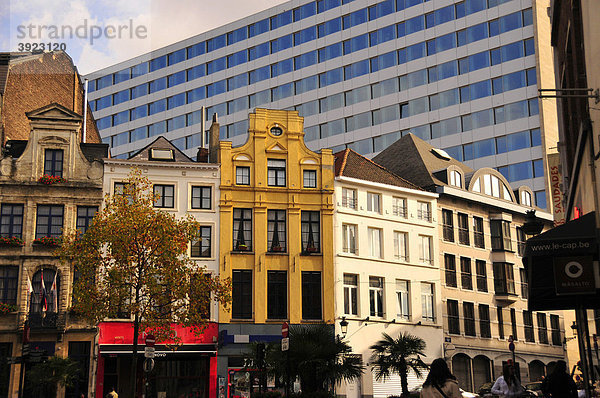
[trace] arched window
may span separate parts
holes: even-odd
[[[452,372],[457,379],[459,384],[464,390],[468,391],[472,391],[471,364],[471,358],[464,354],[456,354],[452,359]]]
[[[529,363],[529,374],[530,380],[531,382],[538,381],[542,380],[545,375],[545,366],[541,361],[537,360],[533,360],[533,361]]]
[[[456,170],[451,170],[450,173],[450,185],[458,187],[462,187],[462,176],[460,172]]]
[[[473,360],[473,368],[474,388],[474,392],[477,392],[483,384],[487,383],[492,381],[491,374],[491,363],[490,359],[482,355],[477,355]]]
[[[521,204],[524,205],[532,207],[532,200],[531,193],[525,190],[521,191]]]
[[[35,273],[32,279],[32,283],[33,293],[31,293],[30,302],[30,313],[57,313],[59,306],[58,299],[60,288],[60,278],[54,269],[48,268],[42,268]],[[42,283],[42,275],[43,277],[43,286]]]

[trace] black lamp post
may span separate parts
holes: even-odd
[[[348,330],[348,322],[345,317],[342,317],[342,319],[340,322],[340,328],[343,339],[346,335]]]
[[[544,226],[543,221],[537,218],[535,214],[536,210],[530,210],[526,212],[525,224],[523,224],[522,229],[525,234],[530,236],[534,236],[540,234]]]

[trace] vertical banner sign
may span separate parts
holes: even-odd
[[[563,194],[562,183],[563,179],[562,170],[560,166],[560,155],[557,153],[547,154],[550,183],[550,190],[554,220],[554,226],[562,225],[566,222],[565,213],[562,200],[563,200]]]

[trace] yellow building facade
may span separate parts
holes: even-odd
[[[221,277],[232,278],[232,305],[228,308],[221,308],[219,315],[220,330],[219,375],[227,375],[232,368],[237,368],[249,342],[258,341],[275,341],[281,337],[281,326],[284,321],[293,324],[322,322],[334,323],[333,207],[334,158],[329,148],[316,153],[308,149],[304,143],[303,118],[295,111],[257,109],[249,117],[249,134],[246,144],[233,148],[231,142],[218,142],[218,125],[214,120],[211,129],[211,154],[221,166],[220,205],[220,244],[219,261]]]

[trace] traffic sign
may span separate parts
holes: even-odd
[[[146,358],[154,358],[155,356],[155,348],[153,347],[145,347],[145,351],[144,354]]]
[[[287,322],[284,322],[282,325],[282,338],[288,338],[289,330],[289,326]]]
[[[154,347],[155,345],[155,340],[156,342],[154,335],[150,334],[148,334],[145,339],[145,343],[146,347]]]
[[[288,351],[289,349],[289,338],[287,337],[283,338],[282,337],[281,344],[281,350],[284,351]]]

